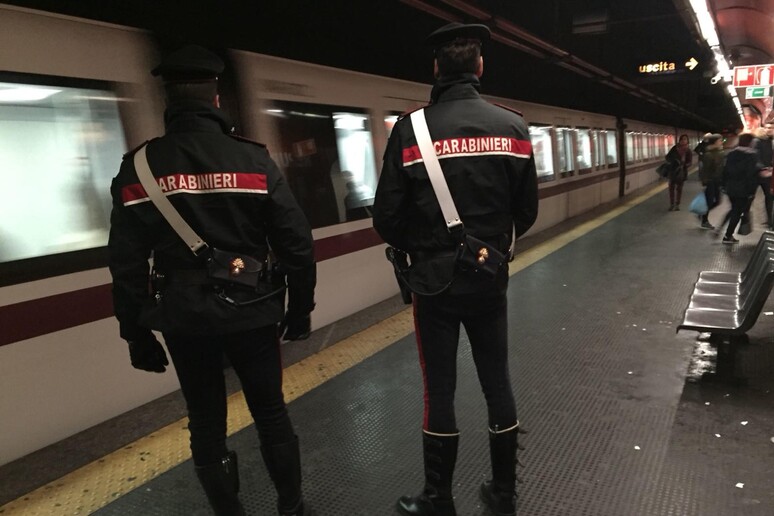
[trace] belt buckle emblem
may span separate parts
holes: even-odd
[[[240,275],[245,268],[244,261],[239,257],[231,259],[229,272],[230,276],[235,277]]]
[[[486,261],[489,256],[488,249],[484,247],[483,247],[478,250],[477,257],[477,261],[478,263],[483,265]]]

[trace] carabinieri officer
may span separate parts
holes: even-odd
[[[495,515],[515,515],[515,465],[519,425],[509,376],[506,290],[508,283],[507,263],[502,265],[493,280],[474,270],[453,266],[461,235],[448,230],[422,158],[409,117],[400,118],[390,135],[373,208],[375,228],[387,243],[410,254],[413,278],[422,284],[450,285],[446,288],[415,290],[413,297],[417,339],[424,384],[425,415],[423,425],[425,488],[418,496],[399,498],[398,509],[403,515],[456,515],[452,493],[452,478],[457,455],[459,434],[455,418],[456,354],[461,323],[465,327],[487,406],[493,479],[481,485],[480,496]],[[538,203],[536,170],[527,125],[519,112],[485,102],[479,95],[479,78],[484,70],[480,45],[491,37],[487,26],[452,23],[432,33],[425,42],[435,50],[434,73],[436,80],[425,115],[436,154],[466,232],[507,255],[514,239],[525,233],[536,220]]]
[[[109,265],[113,280],[113,300],[122,338],[127,339],[133,367],[162,373],[168,363],[164,350],[151,330],[161,331],[173,362],[188,409],[191,447],[196,473],[214,511],[219,515],[241,515],[245,512],[237,496],[239,484],[235,453],[226,450],[226,391],[222,364],[225,353],[237,374],[259,434],[263,458],[278,493],[278,514],[307,516],[312,513],[302,497],[299,446],[284,402],[278,324],[284,320],[286,340],[308,337],[316,277],[311,230],[287,183],[263,145],[232,135],[230,122],[220,108],[216,77],[225,69],[220,57],[201,47],[188,45],[168,55],[152,73],[163,78],[168,104],[164,115],[166,134],[145,144],[148,165],[159,186],[183,219],[210,247],[240,254],[239,268],[248,260],[264,263],[271,248],[287,273],[288,305],[284,314],[284,289],[267,297],[239,286],[223,287],[207,272],[206,252],[196,257],[150,199],[138,179],[133,160],[139,148],[127,154],[112,185],[113,206],[109,244]],[[152,254],[156,283],[149,292],[149,258]]]

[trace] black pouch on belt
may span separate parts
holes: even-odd
[[[247,287],[253,289],[257,289],[264,268],[264,264],[253,257],[239,253],[212,248],[210,248],[206,263],[208,275],[211,278],[217,283],[227,283]]]
[[[460,245],[460,250],[458,254],[457,261],[461,268],[474,271],[479,272],[492,279],[496,277],[500,269],[507,260],[506,255],[491,245],[466,233]]]

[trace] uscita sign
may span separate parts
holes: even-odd
[[[654,73],[674,71],[676,70],[676,64],[673,62],[660,61],[662,62],[639,65],[639,73]]]

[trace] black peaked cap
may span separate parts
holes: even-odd
[[[226,68],[223,62],[217,55],[203,47],[196,45],[187,45],[164,56],[161,63],[151,71],[152,75],[157,76],[161,75],[166,80],[203,80],[216,78]]]
[[[473,39],[482,42],[488,41],[491,35],[491,31],[486,25],[478,24],[464,24],[457,22],[452,22],[436,30],[425,39],[425,44],[435,49],[439,48],[446,44],[458,39]]]

